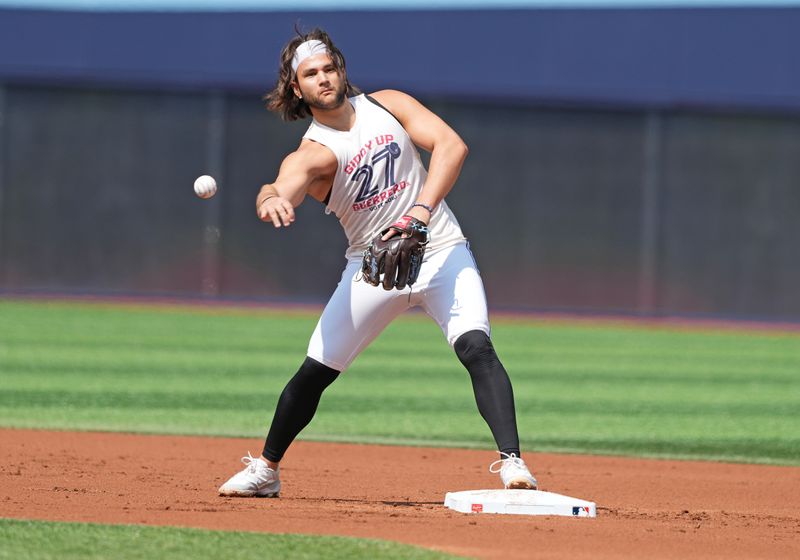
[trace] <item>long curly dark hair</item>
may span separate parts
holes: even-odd
[[[302,119],[311,116],[311,111],[306,102],[295,95],[292,85],[296,78],[292,65],[292,60],[298,46],[307,40],[318,40],[326,45],[334,65],[344,76],[346,96],[350,97],[361,93],[359,89],[351,85],[347,78],[345,60],[341,52],[333,43],[328,34],[320,28],[316,28],[307,33],[302,33],[295,27],[297,35],[288,42],[281,51],[280,60],[279,76],[274,89],[266,94],[263,98],[267,109],[280,115],[284,121],[292,121]]]

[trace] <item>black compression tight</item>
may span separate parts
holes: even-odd
[[[338,376],[339,372],[322,364],[308,356],[294,377],[288,382],[279,399],[273,420],[264,445],[263,456],[272,461],[279,462],[294,439],[311,421],[317,409],[322,393]]]
[[[454,348],[458,357],[471,376],[473,388],[479,411],[489,426],[500,451],[520,457],[519,444],[512,387],[506,371],[500,362],[489,338],[483,331],[475,330],[461,335],[455,343]],[[263,451],[263,456],[272,461],[279,462],[294,439],[311,421],[317,409],[322,393],[338,377],[339,372],[307,357],[295,376],[288,382],[279,399]]]
[[[514,453],[518,458],[520,454],[519,443],[512,386],[507,373],[500,361],[487,334],[479,330],[474,330],[461,335],[453,346],[459,359],[470,373],[474,392],[480,414],[488,424],[500,451],[509,454]]]

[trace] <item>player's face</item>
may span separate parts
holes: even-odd
[[[330,110],[340,107],[345,99],[345,85],[341,74],[328,54],[319,54],[308,58],[301,63],[297,70],[295,93],[299,93],[310,107],[323,110]]]

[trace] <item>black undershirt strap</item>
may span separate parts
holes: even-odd
[[[367,94],[365,94],[365,98],[388,113],[390,115],[399,123],[400,122],[393,113],[373,97]]]

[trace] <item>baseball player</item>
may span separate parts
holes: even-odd
[[[305,361],[283,390],[260,457],[241,458],[246,467],[218,488],[224,496],[277,496],[281,486],[279,464],[292,441],[313,418],[323,391],[395,317],[411,307],[420,307],[436,321],[470,375],[479,411],[489,426],[501,455],[489,468],[499,474],[506,488],[535,489],[538,484],[521,458],[511,382],[492,345],[484,289],[477,267],[457,220],[444,200],[456,181],[468,151],[466,145],[446,123],[406,93],[387,89],[365,96],[348,82],[344,57],[324,31],[317,29],[293,38],[282,50],[279,77],[275,89],[266,96],[267,107],[287,120],[313,118],[297,150],[283,159],[276,182],[262,186],[256,200],[257,215],[277,228],[290,226],[295,220],[295,209],[309,195],[337,216],[348,238],[347,263],[337,288],[325,308],[310,341]],[[429,171],[422,166],[417,146],[431,152]]]

